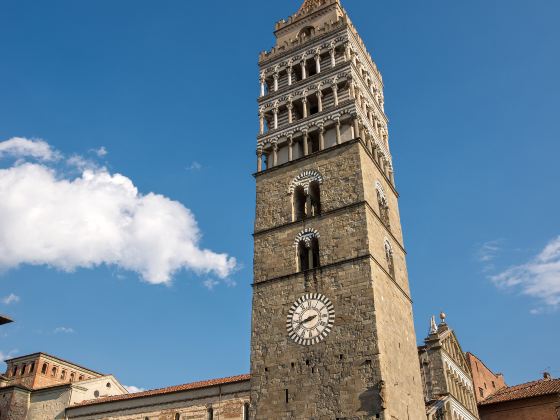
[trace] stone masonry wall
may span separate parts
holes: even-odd
[[[27,416],[29,403],[29,392],[15,387],[9,387],[5,389],[0,389],[0,420],[27,420]]]

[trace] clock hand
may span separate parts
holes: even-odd
[[[317,317],[317,315],[313,315],[311,316],[310,316],[304,320],[299,322],[300,325],[304,324],[313,320]]]

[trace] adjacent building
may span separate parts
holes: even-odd
[[[475,388],[470,367],[465,354],[454,331],[446,324],[446,317],[444,313],[440,314],[441,323],[437,325],[434,317],[431,321],[430,332],[423,346],[418,347],[419,360],[421,368],[424,394],[426,405],[427,420],[479,420]]]
[[[482,420],[556,420],[560,419],[560,379],[553,379],[548,373],[544,373],[544,379],[509,387],[504,387],[483,401],[480,402],[479,409]]]
[[[109,396],[129,393],[112,375],[104,375],[68,361],[43,353],[36,353],[29,355],[7,360],[7,371],[0,383],[0,420],[42,420],[65,419],[65,411],[67,407],[86,400],[92,400]]]

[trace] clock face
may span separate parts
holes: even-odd
[[[330,332],[334,323],[335,315],[334,307],[328,298],[320,294],[306,294],[297,300],[292,306],[289,311],[287,319],[287,329],[289,337],[298,344],[308,346],[316,344],[324,340]]]

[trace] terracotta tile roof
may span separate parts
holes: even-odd
[[[75,405],[72,407],[78,407],[99,404],[116,401],[127,400],[173,393],[183,391],[212,387],[213,386],[229,384],[248,381],[250,380],[250,374],[242,375],[210,380],[191,383],[164,388],[129,394],[113,396],[94,400],[89,400]]]
[[[548,380],[540,380],[504,388],[478,404],[480,405],[488,405],[503,402],[554,394],[560,394],[560,379],[552,379]]]

